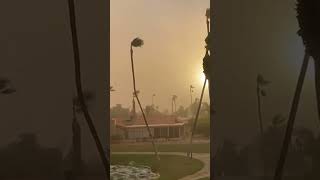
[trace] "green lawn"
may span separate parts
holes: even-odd
[[[147,143],[149,144],[112,144],[111,147],[111,151],[114,152],[152,152],[153,150],[151,143]],[[158,151],[161,152],[186,152],[190,149],[189,144],[157,144]],[[210,153],[210,144],[208,143],[204,143],[206,144],[193,144],[192,147],[192,151],[195,153]]]
[[[197,180],[211,180],[209,179],[211,178],[208,177],[199,179]]]
[[[154,155],[146,155],[128,154],[124,155],[116,154],[112,154],[111,157],[111,164],[129,165],[127,164],[131,161],[133,161],[139,165],[146,165],[151,167],[153,171],[159,172],[160,176],[160,180],[176,180],[183,177],[194,173],[202,169],[204,164],[200,161],[195,159],[190,159],[186,157],[182,156],[172,155],[160,155],[160,161],[157,160]]]

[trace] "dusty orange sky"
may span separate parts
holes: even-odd
[[[177,102],[177,106],[181,105],[186,106],[190,104],[190,99],[189,86],[192,84],[195,88],[194,97],[199,97],[203,83],[202,66],[202,61],[205,51],[204,47],[205,45],[204,40],[206,36],[205,10],[210,6],[209,0],[111,0],[111,71],[111,79],[110,83],[116,91],[111,93],[111,106],[117,104],[121,104],[126,107],[131,107],[132,94],[133,90],[130,61],[129,47],[133,38],[138,37],[142,38],[145,43],[143,47],[134,49],[134,56],[137,86],[140,91],[141,102],[144,106],[152,103],[152,94],[156,94],[154,101],[155,105],[161,110],[168,109],[170,113],[171,105],[171,98],[174,94],[178,96]],[[208,92],[207,90],[203,101],[208,101]]]

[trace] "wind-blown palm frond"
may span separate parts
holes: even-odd
[[[207,8],[206,11],[206,16],[209,20],[210,18],[210,8]]]
[[[0,77],[0,89],[5,89],[3,88],[7,87],[10,82],[10,80],[9,79]]]
[[[297,17],[300,28],[298,32],[299,35],[301,36],[306,47],[307,52],[315,59],[319,60],[320,58],[320,25],[318,21],[319,21],[320,17],[320,1],[318,0],[297,0]]]
[[[173,95],[172,98],[173,102],[174,101],[176,100],[178,96],[177,95]]]
[[[286,119],[280,114],[278,114],[274,116],[272,120],[272,125],[276,127],[277,127],[285,122]]]
[[[12,88],[7,88],[9,89],[6,89],[2,91],[1,92],[1,93],[5,94],[9,95],[7,94],[11,94],[15,92],[16,92],[16,90]]]
[[[270,81],[264,79],[264,77],[260,74],[258,74],[257,79],[257,83],[261,86],[265,86],[271,83]]]
[[[131,42],[131,46],[136,47],[140,47],[144,45],[144,41],[138,37],[132,40],[134,41]]]

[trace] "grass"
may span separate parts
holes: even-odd
[[[115,154],[111,155],[111,164],[115,164],[126,165],[131,161],[133,161],[138,165],[146,165],[151,167],[154,172],[159,172],[160,176],[160,180],[176,180],[188,175],[194,174],[196,172],[202,169],[204,165],[201,161],[194,159],[190,159],[186,157],[182,156],[174,155],[160,155],[160,161],[157,160],[154,155],[150,155],[124,154],[126,155],[120,154]]]
[[[210,178],[208,177],[204,177],[206,178],[197,179],[200,180],[210,180]]]
[[[151,143],[147,143],[149,144],[112,144],[111,147],[111,151],[114,152],[152,152],[153,150]],[[157,144],[158,151],[161,152],[186,152],[190,149],[189,144]],[[210,153],[210,144],[208,143],[204,143],[200,144],[194,144],[192,145],[192,149],[194,153]]]

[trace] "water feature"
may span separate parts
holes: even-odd
[[[151,168],[148,166],[137,165],[133,162],[130,162],[129,165],[111,165],[110,168],[110,174],[111,180],[154,180],[159,179],[160,175],[157,173],[152,172]]]

